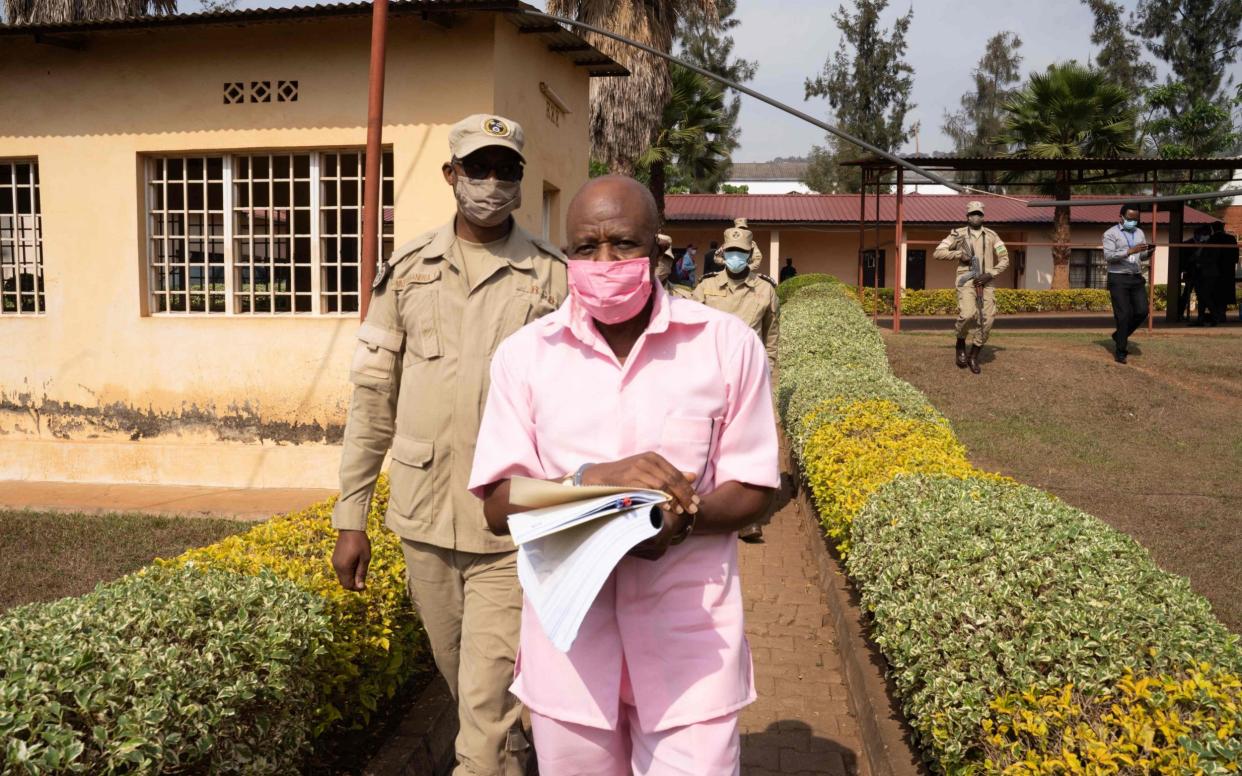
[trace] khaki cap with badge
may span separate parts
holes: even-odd
[[[521,126],[515,121],[492,114],[474,114],[458,122],[450,129],[449,136],[450,151],[454,158],[462,159],[485,147],[498,146],[510,149],[525,161],[522,151],[524,144],[524,133]]]
[[[724,241],[720,249],[722,252],[729,249],[752,250],[754,246],[752,233],[748,229],[744,228],[744,220],[742,227],[735,226],[724,231]]]
[[[977,212],[984,215],[984,204],[980,201],[971,201],[967,203],[966,211],[967,215]]]

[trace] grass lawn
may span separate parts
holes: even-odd
[[[92,515],[0,510],[0,556],[6,560],[0,567],[0,612],[23,603],[52,600],[88,592],[99,582],[112,580],[149,564],[154,558],[176,556],[188,548],[206,545],[249,528],[251,523],[219,519],[166,517],[134,514]]]
[[[953,366],[953,332],[885,334],[890,361],[896,374],[921,389],[951,421],[975,464],[1047,490],[1137,538],[1164,569],[1186,576],[1231,629],[1242,633],[1242,328],[1207,334],[1140,334],[1132,340],[1128,366],[1113,364],[1109,337],[1098,332],[994,333],[982,357],[982,376]]]

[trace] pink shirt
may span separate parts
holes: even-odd
[[[491,364],[491,388],[481,426],[470,487],[478,496],[486,485],[516,476],[550,479],[573,472],[584,463],[616,460],[647,451],[658,452],[682,471],[697,473],[697,492],[710,493],[718,482],[737,481],[763,487],[779,485],[778,445],[766,355],[760,339],[739,319],[689,300],[671,297],[656,283],[652,319],[623,366],[571,297],[554,313],[519,330],[500,345]],[[656,562],[628,557],[622,560],[590,609],[568,654],[553,648],[530,607],[525,607],[513,693],[540,715],[606,730],[617,727],[624,672],[629,674],[624,700],[634,705],[643,731],[654,732],[712,719],[739,709],[755,699],[750,652],[745,637],[735,535],[694,535]]]

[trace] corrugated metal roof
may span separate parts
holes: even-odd
[[[736,217],[745,217],[753,224],[809,223],[830,224],[857,224],[859,220],[859,198],[858,194],[754,195],[683,194],[665,196],[665,217],[668,222],[729,222]],[[973,195],[925,195],[911,194],[904,197],[904,219],[906,223],[958,224],[964,221],[967,202],[977,200],[983,202],[988,222],[995,224],[1052,224],[1054,212],[1052,208],[1029,208],[1022,203],[995,196]],[[1118,215],[1118,207],[1111,205],[1086,205],[1072,207],[1071,216],[1075,223],[1115,223]],[[880,196],[880,221],[895,222],[896,195],[889,194]],[[1211,215],[1187,207],[1184,221],[1189,224],[1209,223],[1215,219]],[[875,222],[875,195],[867,196],[866,216],[869,223]],[[1170,213],[1160,211],[1157,222],[1166,223]]]
[[[112,19],[31,24],[0,24],[0,36],[32,35],[37,37],[91,32],[183,27],[205,25],[238,25],[283,21],[371,15],[371,2],[343,2],[307,5],[140,16]],[[519,0],[391,0],[389,8],[391,15],[419,13],[447,13],[457,11],[492,11],[504,13],[513,24],[525,32],[538,34],[551,50],[570,59],[587,70],[591,76],[620,76],[629,74],[627,69],[591,45],[583,38],[559,25],[550,24],[544,20],[515,13],[523,9],[539,10]]]
[[[1180,159],[1169,159],[1153,157],[1096,157],[1049,159],[1006,156],[980,156],[962,157],[950,155],[910,155],[899,157],[918,166],[935,170],[954,170],[967,171],[1000,170],[1028,171],[1041,170],[1109,170],[1113,171],[1242,169],[1242,157],[1196,157]],[[874,155],[841,163],[847,166],[864,166],[882,169],[894,169],[897,165],[886,159]]]

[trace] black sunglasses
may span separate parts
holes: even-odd
[[[504,162],[493,164],[486,161],[471,159],[461,159],[453,158],[452,163],[460,167],[462,172],[469,178],[479,180],[486,179],[494,173],[498,180],[509,182],[521,181],[524,174],[523,164],[519,161]]]

